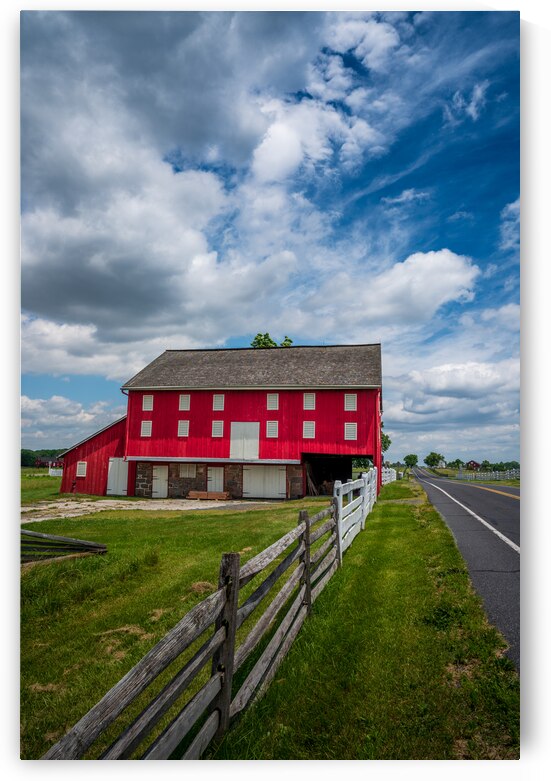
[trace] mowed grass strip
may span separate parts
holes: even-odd
[[[502,655],[506,645],[498,632],[487,623],[479,598],[474,594],[464,563],[445,524],[430,504],[413,505],[389,501],[389,496],[402,501],[425,496],[419,487],[403,482],[385,487],[364,531],[345,555],[343,565],[314,605],[311,619],[306,622],[265,697],[244,715],[219,745],[206,754],[209,759],[316,760],[409,759],[516,759],[519,754],[519,681],[512,664]]]
[[[111,511],[70,519],[44,521],[39,524],[24,524],[22,528],[105,543],[109,551],[105,555],[40,564],[23,573],[21,582],[21,758],[38,758],[70,728],[196,604],[216,589],[222,552],[239,551],[243,563],[297,525],[299,509],[308,508],[314,513],[327,503],[327,498],[271,505],[265,510],[234,511],[222,510],[179,513],[175,512]]]

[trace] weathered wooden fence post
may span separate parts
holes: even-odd
[[[310,549],[311,545],[310,536],[310,518],[307,510],[301,510],[299,513],[299,524],[304,522],[305,528],[302,537],[305,548],[304,552],[301,556],[301,561],[304,565],[304,571],[301,580],[305,587],[305,593],[303,602],[307,607],[307,614],[310,614],[312,602],[311,597],[311,583],[310,560]]]
[[[234,661],[235,639],[237,624],[237,612],[239,589],[240,555],[236,553],[227,553],[222,556],[219,575],[219,588],[226,587],[226,601],[223,609],[216,622],[215,631],[225,626],[226,634],[224,642],[212,658],[212,674],[223,672],[222,688],[212,704],[212,711],[218,709],[220,713],[219,725],[214,738],[219,739],[229,729],[231,696]]]
[[[333,500],[334,510],[334,514],[336,522],[336,530],[337,540],[336,538],[337,555],[339,567],[342,565],[342,511],[343,507],[342,488],[342,482],[337,480],[334,484],[334,495]]]

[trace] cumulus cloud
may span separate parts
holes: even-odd
[[[46,447],[69,447],[126,414],[124,406],[113,407],[101,400],[85,406],[81,403],[62,396],[54,395],[47,399],[32,399],[24,395],[21,400],[22,446],[31,449],[40,449]]]

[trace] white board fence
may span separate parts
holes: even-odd
[[[342,555],[352,543],[359,532],[365,528],[365,521],[367,516],[371,511],[376,501],[377,493],[377,469],[373,468],[368,472],[362,474],[358,480],[350,480],[344,484],[340,481],[335,481],[333,494],[337,501],[337,531],[339,564],[342,563]]]

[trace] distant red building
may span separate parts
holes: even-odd
[[[465,465],[466,470],[477,471],[479,470],[481,465],[477,462],[473,460],[470,460],[472,461],[468,461]]]
[[[381,359],[380,344],[346,346],[166,351],[121,387],[128,396],[127,416],[66,451],[62,492],[121,494],[154,497],[186,497],[189,491],[227,492],[232,497],[294,498],[308,494],[308,487],[351,477],[353,457],[369,457],[381,471]]]

